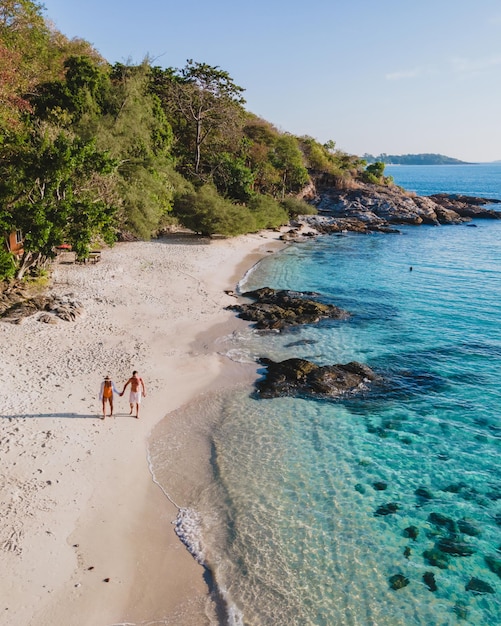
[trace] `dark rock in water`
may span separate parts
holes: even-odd
[[[473,555],[475,551],[472,546],[460,540],[452,538],[441,538],[437,543],[437,548],[441,551],[448,554],[455,556],[465,557]]]
[[[491,571],[496,574],[500,579],[501,577],[501,558],[500,558],[496,556],[489,556],[489,555],[484,557],[485,562]]]
[[[389,580],[390,587],[395,590],[398,590],[405,587],[409,584],[409,579],[402,574],[395,574],[390,577]]]
[[[468,488],[467,484],[462,482],[459,483],[453,484],[452,484],[442,489],[442,491],[456,494],[463,490]]]
[[[499,199],[493,199],[469,196],[458,194],[446,194],[440,193],[429,196],[430,199],[439,204],[444,208],[453,211],[463,218],[501,219],[501,213],[492,209],[481,209],[482,206],[490,204],[497,204],[501,202]]]
[[[431,549],[423,552],[423,556],[426,562],[433,566],[439,567],[441,569],[447,569],[449,564],[449,558],[444,554],[440,551],[435,548]]]
[[[378,491],[383,491],[387,489],[387,483],[383,482],[374,482],[373,485],[374,489]]]
[[[426,585],[430,591],[434,592],[437,590],[437,586],[435,580],[435,576],[433,572],[425,572],[423,575],[423,580]]]
[[[394,514],[398,511],[399,507],[400,506],[396,503],[391,502],[384,505],[379,506],[377,510],[375,511],[374,515],[377,516],[384,516]]]
[[[481,531],[478,527],[474,522],[464,518],[457,522],[458,529],[462,533],[473,537],[481,535]]]
[[[305,359],[293,358],[278,363],[262,357],[259,362],[267,366],[267,372],[265,378],[256,383],[256,387],[261,397],[269,398],[300,395],[313,397],[338,398],[364,392],[369,388],[369,383],[379,378],[368,366],[355,362],[324,366],[319,366]]]
[[[419,534],[419,530],[416,526],[412,525],[404,529],[403,534],[404,537],[410,538],[414,540],[416,540]]]
[[[493,490],[487,493],[486,492],[486,496],[489,500],[493,501],[497,501],[501,499],[501,489],[497,488]]]
[[[254,303],[231,305],[227,309],[237,311],[240,318],[254,322],[259,329],[282,330],[289,326],[317,323],[320,319],[347,319],[351,315],[346,311],[333,305],[323,303],[310,297],[319,295],[310,292],[304,293],[285,290],[276,290],[266,287],[260,289],[244,293],[243,297],[253,299]]]
[[[356,486],[354,487],[356,491],[362,494],[365,494],[366,491],[364,486],[363,485],[358,483],[358,484],[354,485]]]
[[[433,512],[428,516],[428,520],[436,526],[445,527],[449,532],[453,533],[457,533],[458,528],[456,522],[452,519],[440,513]]]
[[[475,594],[485,594],[487,593],[494,594],[495,592],[492,586],[484,581],[475,577],[472,577],[465,587],[466,591],[471,591]]]
[[[404,549],[404,557],[407,559],[409,559],[411,555],[411,548],[408,546],[407,545]]]
[[[419,487],[419,488],[415,490],[415,495],[420,499],[425,501],[434,499],[434,495],[427,488],[423,487]]]
[[[318,343],[318,341],[316,340],[307,339],[303,339],[297,341],[286,344],[285,345],[284,347],[296,347],[306,345],[312,345]]]
[[[459,620],[466,620],[468,617],[468,610],[467,606],[464,602],[460,601],[457,601],[453,608],[453,612],[455,613]]]

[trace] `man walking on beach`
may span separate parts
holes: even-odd
[[[131,385],[129,400],[130,406],[130,414],[132,415],[135,405],[136,409],[136,413],[135,417],[139,419],[139,409],[141,401],[141,397],[146,395],[144,381],[139,375],[137,371],[133,371],[133,375],[129,379],[124,386],[123,390],[120,394],[120,396],[123,396],[128,385]]]

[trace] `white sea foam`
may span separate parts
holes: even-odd
[[[244,293],[246,290],[246,285],[250,278],[257,269],[260,263],[260,261],[259,261],[246,272],[242,278],[238,283],[236,288],[236,292],[240,294]]]
[[[199,515],[194,509],[188,508],[179,508],[175,522],[174,520],[176,534],[187,548],[190,553],[200,565],[206,566],[206,556],[202,538],[202,530],[201,519]]]

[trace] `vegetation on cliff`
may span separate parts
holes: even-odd
[[[375,156],[368,154],[364,154],[364,160],[368,163],[380,162],[385,164],[404,165],[453,165],[466,164],[466,162],[440,154],[428,153],[397,155],[393,155],[382,153],[381,155]]]
[[[310,137],[297,137],[281,131],[245,109],[244,90],[221,68],[190,60],[181,68],[153,67],[147,59],[139,65],[109,64],[86,40],[68,38],[48,24],[42,3],[30,0],[5,0],[0,7],[0,229],[6,236],[18,230],[23,236],[23,255],[15,258],[7,246],[0,246],[0,278],[37,270],[54,256],[56,245],[69,244],[81,259],[87,256],[92,246],[127,236],[150,238],[176,222],[204,235],[218,234],[226,236],[280,226],[299,213],[311,213],[315,210],[299,197],[312,176],[325,176],[336,186],[350,188],[358,178],[371,182],[384,182],[383,166],[374,163],[366,171],[363,159],[340,152],[332,141],[322,144]]]

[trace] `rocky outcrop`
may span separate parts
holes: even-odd
[[[337,189],[332,186],[319,184],[316,188],[316,195],[310,194],[311,201],[318,210],[319,216],[302,216],[301,221],[321,233],[334,233],[346,231],[363,232],[399,232],[393,227],[400,224],[422,225],[458,224],[469,221],[473,218],[501,219],[501,211],[482,207],[486,205],[501,203],[501,200],[448,194],[436,194],[432,196],[418,196],[395,185],[384,186],[360,183],[356,187],[349,189]]]
[[[378,379],[377,375],[366,365],[356,362],[323,366],[319,366],[305,359],[293,358],[280,362],[276,362],[263,357],[259,362],[267,367],[266,377],[256,383],[257,390],[262,398],[272,398],[286,396],[297,396],[318,397],[334,399],[358,394],[367,390],[370,383]]]
[[[446,210],[451,210],[455,212],[463,218],[497,219],[501,219],[501,212],[493,209],[487,209],[481,208],[487,205],[496,204],[500,204],[501,200],[497,199],[467,196],[458,194],[435,194],[428,197]]]
[[[313,298],[319,295],[310,292],[306,293],[295,292],[286,290],[276,290],[266,287],[244,293],[243,297],[253,299],[254,303],[231,305],[227,309],[237,311],[240,318],[256,323],[256,328],[265,329],[282,330],[288,326],[315,323],[322,319],[347,319],[350,314],[342,309],[333,305],[323,303]]]
[[[58,320],[70,321],[74,321],[84,313],[84,309],[81,303],[73,299],[71,294],[66,296],[44,295],[39,295],[23,299],[20,292],[19,298],[10,305],[6,307],[0,315],[0,320],[18,324],[23,322],[24,319],[35,314],[40,314],[38,320],[45,323],[53,324],[58,322]]]

